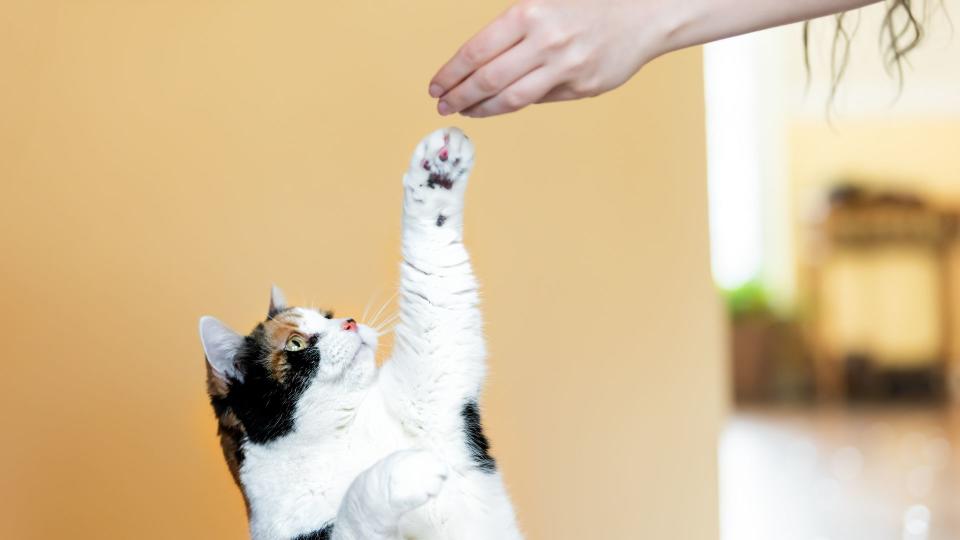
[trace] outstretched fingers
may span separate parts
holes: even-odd
[[[509,86],[537,69],[542,65],[540,48],[529,40],[524,40],[478,69],[454,88],[442,96],[438,104],[438,111],[442,114],[451,114],[463,111],[489,98],[499,95]]]
[[[502,91],[495,95],[462,111],[463,115],[476,118],[492,116],[517,111],[531,104],[540,102],[544,96],[551,92],[556,80],[555,76],[550,72],[549,68],[538,68],[510,85]]]
[[[525,28],[520,17],[516,16],[516,9],[512,8],[501,15],[464,44],[451,59],[446,62],[430,81],[429,92],[432,97],[440,97],[454,88],[477,70],[521,41],[524,36]]]

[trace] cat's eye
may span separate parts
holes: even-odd
[[[306,339],[298,335],[294,335],[289,337],[284,348],[287,352],[294,352],[302,350],[307,346]]]

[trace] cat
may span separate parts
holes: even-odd
[[[463,241],[463,198],[474,157],[473,143],[457,128],[434,131],[418,144],[403,180],[404,194],[399,318],[392,357],[378,369],[375,360],[377,331],[350,318],[333,318],[332,313],[287,305],[280,289],[273,287],[267,318],[248,335],[240,335],[213,317],[200,318],[200,335],[207,362],[207,383],[225,458],[246,502],[251,536],[256,540],[435,540],[522,540],[512,505],[480,424],[478,400],[485,374],[485,349],[477,283]]]

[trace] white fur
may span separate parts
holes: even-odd
[[[251,535],[258,540],[288,539],[317,530],[333,520],[335,540],[480,540],[517,540],[522,538],[499,473],[478,471],[467,446],[461,412],[466,402],[477,401],[485,374],[485,352],[477,285],[462,238],[463,196],[473,158],[472,143],[457,129],[435,131],[418,145],[404,179],[403,257],[400,291],[400,316],[392,358],[378,371],[374,363],[375,332],[362,324],[357,333],[341,329],[342,319],[328,320],[312,310],[300,309],[305,333],[323,332],[320,372],[299,400],[293,432],[265,445],[247,443],[240,476],[251,507]],[[446,172],[454,182],[452,189],[426,185],[430,173],[422,167],[425,159],[433,172]],[[439,151],[446,145],[448,160],[439,160]],[[282,303],[282,294],[275,290],[274,300]],[[440,214],[446,217],[442,226],[436,225]]]

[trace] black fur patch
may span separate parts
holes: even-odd
[[[233,456],[238,468],[242,466],[245,456],[243,448],[243,445],[246,439],[243,429],[238,426],[232,427],[226,426],[221,423],[218,426],[218,434],[220,434],[230,438],[234,444]]]
[[[286,352],[289,371],[283,382],[277,381],[267,369],[270,352],[266,345],[263,326],[259,325],[246,339],[235,360],[245,374],[243,382],[231,379],[226,397],[213,403],[215,410],[226,408],[231,409],[243,425],[248,439],[252,442],[262,444],[289,434],[294,428],[294,411],[300,397],[316,373],[320,360],[319,352],[314,346],[298,352]]]
[[[496,469],[496,463],[493,457],[489,453],[490,444],[488,440],[483,432],[477,402],[471,401],[464,405],[461,414],[464,420],[468,448],[476,464],[478,469],[487,472],[494,472]]]
[[[453,185],[453,181],[447,176],[434,173],[431,173],[428,178],[427,185],[429,188],[434,189],[438,185],[443,188],[448,190],[452,189]]]
[[[436,226],[441,227],[445,222],[447,218],[447,217],[441,214],[439,214],[436,222]]]
[[[333,524],[329,524],[320,530],[305,534],[297,537],[292,540],[330,540],[332,537],[334,525]]]

